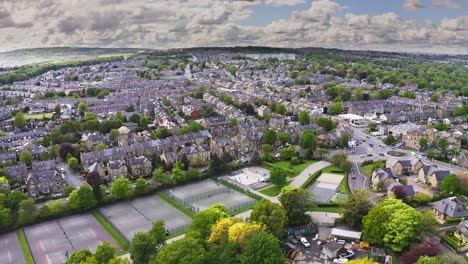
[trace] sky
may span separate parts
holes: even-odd
[[[148,48],[158,49],[217,46],[243,46],[250,45],[284,47],[318,47],[350,49],[459,54],[468,54],[468,0],[0,0],[0,51],[29,48],[66,46],[81,47],[93,47]]]

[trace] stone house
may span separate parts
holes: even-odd
[[[54,170],[56,169],[56,164],[55,160],[48,160],[46,161],[32,162],[32,171],[36,172],[37,171]]]
[[[105,168],[103,164],[99,162],[95,162],[90,166],[88,167],[87,172],[90,173],[97,173],[102,181],[106,179],[106,172]]]
[[[269,121],[269,127],[272,129],[276,129],[274,130],[280,131],[284,130],[286,128],[287,122],[285,118],[271,118]]]
[[[432,187],[437,188],[439,187],[442,180],[450,174],[450,171],[446,170],[441,170],[435,165],[424,165],[419,171],[418,176],[418,180],[426,184],[430,184]]]
[[[261,105],[261,106],[257,108],[257,113],[260,117],[264,117],[272,113],[271,112],[271,111],[269,107],[265,105]]]
[[[26,181],[27,177],[27,169],[25,164],[21,164],[19,165],[5,167],[6,176],[9,181],[24,182]]]
[[[442,222],[450,218],[455,218],[468,217],[468,198],[464,196],[462,197],[451,197],[447,198],[437,201],[432,204],[433,208],[433,212],[435,213],[436,219]]]
[[[106,141],[106,140],[105,136],[104,136],[98,132],[84,132],[82,136],[82,142],[84,145],[86,149],[91,150],[89,149],[94,149],[98,144],[107,142]]]
[[[193,145],[185,146],[180,150],[179,155],[181,158],[184,154],[185,155],[192,166],[202,166],[207,164],[210,159],[211,154],[210,147],[206,144],[199,145],[197,144],[191,144]]]
[[[228,153],[231,157],[235,157],[235,147],[234,143],[231,139],[227,139],[223,138],[213,137],[210,144],[211,150],[211,155],[216,156],[219,158],[223,157],[224,153]]]
[[[420,142],[421,139],[424,138],[427,140],[429,146],[434,144],[435,143],[435,139],[434,132],[432,126],[432,122],[429,118],[426,128],[416,129],[408,132],[402,136],[402,140],[407,147],[412,149],[419,150],[421,149]]]
[[[167,166],[173,165],[176,162],[180,160],[179,154],[175,152],[171,151],[163,151],[163,152],[160,156],[161,161]]]
[[[213,117],[203,118],[200,123],[200,124],[204,129],[208,129],[216,127],[226,127],[230,125],[230,120],[228,117],[224,116],[215,116],[217,117]]]
[[[456,227],[456,231],[455,229],[454,235],[461,240],[462,244],[463,245],[468,246],[468,220],[462,220]]]
[[[389,196],[395,193],[395,190],[398,186],[398,188],[402,188],[406,200],[411,200],[415,193],[414,189],[412,185],[404,185],[399,182],[394,182],[387,187],[387,195]]]
[[[116,160],[112,161],[109,161],[107,165],[107,169],[108,177],[111,179],[122,178],[126,178],[128,174],[128,171],[127,166],[126,166],[124,161],[120,160]]]
[[[386,167],[391,169],[393,175],[398,176],[402,176],[404,175],[409,176],[414,174],[418,174],[420,169],[424,166],[422,162],[418,159],[413,157],[411,157],[407,159],[403,159],[399,160],[394,158],[389,158],[386,163]]]
[[[63,188],[67,185],[65,180],[61,173],[56,170],[44,170],[46,171],[34,172],[30,173],[27,179],[26,184],[29,196],[36,197],[44,195],[45,196],[57,194],[61,194]]]
[[[395,182],[393,174],[390,168],[378,168],[373,171],[371,178],[372,184],[373,189],[377,190],[380,182],[384,182],[384,187],[383,185],[384,190],[387,190],[387,187],[391,184]]]
[[[132,134],[130,129],[128,127],[124,126],[123,126],[118,129],[119,134],[117,138],[118,146],[128,146],[131,139]]]
[[[17,157],[15,152],[7,152],[5,153],[0,153],[0,164],[6,164],[8,160],[14,163],[17,161]]]
[[[140,156],[138,157],[129,157],[128,160],[129,172],[130,170],[131,175],[136,176],[147,176],[151,174],[152,172],[152,166],[151,161],[144,156]]]

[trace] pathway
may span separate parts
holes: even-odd
[[[320,161],[313,164],[312,164],[305,169],[297,176],[293,179],[293,180],[289,185],[294,187],[299,188],[306,182],[309,177],[309,176],[322,169],[332,164],[326,161]]]

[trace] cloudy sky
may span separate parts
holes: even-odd
[[[157,49],[208,46],[258,45],[284,47],[331,47],[349,49],[368,49],[398,51],[451,53],[468,54],[468,0],[239,0],[235,1],[211,0],[0,0],[0,51],[24,48],[62,46],[103,47],[140,47]]]

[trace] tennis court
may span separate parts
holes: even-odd
[[[311,192],[315,195],[317,202],[322,203],[326,203],[331,201],[344,177],[344,176],[336,174],[327,173],[323,173],[310,188]]]
[[[0,262],[6,264],[22,264],[26,263],[21,246],[18,239],[17,234],[14,232],[4,234],[0,235]]]

